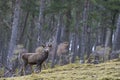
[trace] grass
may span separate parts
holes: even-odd
[[[80,64],[78,63],[70,64],[63,66],[57,67],[52,69],[42,70],[42,72],[37,74],[34,73],[30,75],[18,77],[5,78],[1,78],[0,80],[120,80],[120,59],[115,59],[117,60],[114,60],[104,63],[93,65],[95,64]]]

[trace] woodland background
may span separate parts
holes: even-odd
[[[29,51],[27,52],[34,52],[36,48],[37,47],[44,43],[51,41],[54,46],[54,49],[52,53],[51,63],[50,66],[54,68],[56,58],[56,54],[57,46],[61,43],[66,41],[69,42],[69,53],[67,54],[72,54],[71,58],[71,62],[73,63],[78,59],[80,63],[84,63],[86,59],[88,59],[93,51],[95,50],[96,46],[109,47],[110,49],[109,55],[109,59],[112,59],[119,58],[120,48],[120,0],[0,0],[0,68],[4,70],[4,75],[12,70],[14,70],[19,67],[18,61],[16,56],[19,51],[14,51],[19,47],[17,46],[24,48],[23,47]]]

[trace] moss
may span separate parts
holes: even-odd
[[[120,80],[120,78],[108,77],[105,77],[100,79],[98,80]]]
[[[50,69],[42,70],[42,72],[38,74],[34,74],[33,72],[33,74],[19,77],[7,78],[2,79],[2,77],[0,80],[5,80],[3,79],[10,80],[120,80],[120,62],[117,58],[117,60],[113,60],[108,62],[95,65],[93,64],[81,64],[77,63],[73,64],[70,64],[63,66],[58,67],[58,65],[56,68]]]

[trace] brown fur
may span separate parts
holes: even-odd
[[[24,53],[22,56],[22,58],[24,62],[24,72],[25,70],[25,69],[28,64],[31,65],[31,66],[36,64],[37,66],[37,68],[38,66],[41,72],[41,66],[44,61],[48,58],[49,50],[50,52],[51,45],[47,45],[49,46],[43,46],[43,48],[39,47],[36,49],[36,53]],[[31,67],[31,69],[32,69],[32,68]]]
[[[35,53],[41,53],[42,52],[44,48],[40,46],[41,47],[36,48]]]
[[[62,65],[67,63],[67,55],[69,44],[68,42],[62,42],[64,43],[60,43],[58,46],[57,53],[58,58],[59,56],[59,65]]]
[[[68,50],[67,49],[69,45],[69,43],[67,42],[62,42],[64,43],[60,43],[58,46],[57,53],[58,56],[66,54],[66,53]]]
[[[38,57],[40,53],[41,54],[44,48],[40,46],[40,47],[36,48],[35,53],[25,53],[22,55],[22,57],[24,61],[26,59],[27,62],[29,62],[29,60],[31,61],[32,60],[32,61],[35,61],[37,56]],[[30,58],[29,57],[32,57],[33,59],[30,60]],[[29,59],[29,60],[28,60]]]

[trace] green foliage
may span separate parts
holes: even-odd
[[[40,1],[38,0],[22,0],[22,4],[21,8],[27,12],[30,12],[32,14],[38,15],[39,11],[39,7]]]
[[[81,0],[54,0],[49,4],[51,5],[47,7],[46,13],[56,13],[63,12],[63,13],[70,9],[75,8],[76,6],[76,8],[80,6]]]
[[[104,1],[103,5],[107,8],[114,11],[120,11],[120,0],[107,0],[105,1]]]
[[[12,2],[9,1],[11,0],[0,0],[0,26],[1,24],[0,28],[3,34],[8,34],[9,36],[10,26],[11,21],[12,9]],[[9,33],[4,33],[6,32],[8,32]],[[4,32],[4,31],[5,31],[5,32]]]
[[[66,7],[62,0],[53,0],[50,5],[50,7],[49,5],[46,11],[46,13],[59,13],[60,11],[64,11],[64,10]]]
[[[120,11],[120,0],[92,0],[93,3],[98,6],[101,7],[114,11]]]
[[[96,11],[91,11],[89,14],[88,21],[88,25],[92,25],[91,26],[93,29],[97,27],[98,27],[98,23],[101,21],[101,17],[100,13],[99,13],[95,10]]]
[[[92,8],[90,8],[88,21],[88,25],[92,27],[93,28],[97,28],[99,25],[100,23],[103,27],[104,24],[104,27],[107,27],[115,29],[115,23],[116,19],[113,20],[112,18],[116,18],[117,17],[113,15],[117,15],[119,13],[120,9],[120,0],[91,0],[92,4],[91,2]],[[110,21],[111,19],[111,23]]]
[[[10,11],[10,6],[9,2],[10,4],[9,0],[0,0],[0,14],[4,15],[5,15],[9,12],[7,11]],[[0,15],[0,16],[1,16],[2,15]]]

